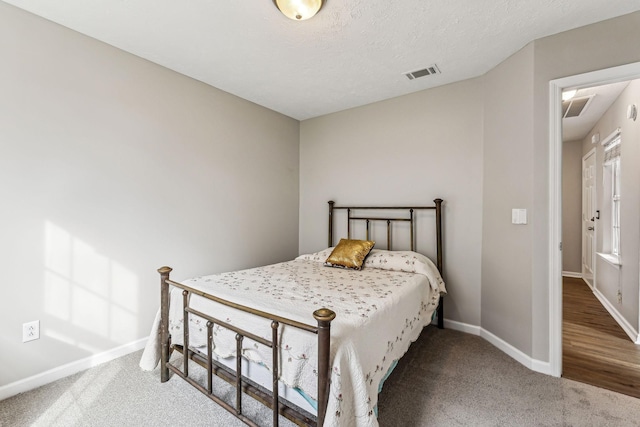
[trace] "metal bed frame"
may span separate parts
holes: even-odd
[[[278,414],[282,415],[296,424],[302,426],[323,426],[329,397],[330,373],[330,355],[331,321],[337,316],[331,309],[321,308],[312,313],[318,326],[312,326],[222,299],[170,279],[171,267],[158,268],[161,278],[161,318],[160,325],[161,359],[161,382],[167,382],[170,371],[184,380],[249,426],[258,426],[242,413],[242,394],[247,394],[273,410],[273,426],[278,426]],[[278,327],[282,324],[305,330],[318,336],[318,408],[316,417],[279,398],[278,383],[279,349]],[[434,199],[434,206],[411,206],[407,207],[387,206],[336,206],[333,201],[329,201],[329,217],[328,244],[333,247],[334,211],[347,210],[347,236],[351,237],[351,221],[365,221],[366,239],[369,240],[371,222],[383,221],[387,223],[387,248],[391,248],[391,225],[396,222],[408,222],[410,226],[411,250],[415,249],[415,210],[435,210],[436,234],[436,267],[443,274],[442,199]],[[235,309],[258,316],[271,321],[272,337],[268,340],[216,318],[209,314],[200,312],[189,307],[189,294],[197,295]],[[272,390],[267,390],[242,375],[242,342],[245,337],[272,349]],[[236,333],[236,367],[234,371],[212,359],[213,325],[221,326]],[[172,344],[169,332],[169,292],[171,286],[182,289],[184,323],[183,346]],[[189,347],[189,314],[207,320],[207,354]],[[213,392],[213,374],[236,386],[236,401],[234,406],[224,401]],[[207,383],[205,387],[189,376],[189,359],[207,369]],[[174,350],[183,354],[183,365],[182,370],[168,361]],[[441,295],[437,311],[438,327],[443,329],[443,303]],[[404,216],[375,216],[375,212],[404,211]],[[351,216],[354,211],[374,211],[372,215]]]

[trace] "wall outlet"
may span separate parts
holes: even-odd
[[[618,303],[621,304],[622,302],[622,294],[620,290],[619,289],[617,293]]]
[[[35,340],[40,338],[40,327],[39,320],[29,322],[23,324],[23,343]]]

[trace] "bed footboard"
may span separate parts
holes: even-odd
[[[242,394],[246,393],[272,409],[273,413],[273,426],[278,426],[278,414],[282,415],[299,425],[323,426],[329,398],[330,374],[330,351],[331,321],[337,316],[332,310],[324,308],[316,310],[313,314],[318,326],[311,326],[285,318],[227,301],[170,279],[171,268],[166,266],[158,269],[161,277],[161,316],[159,333],[161,342],[161,382],[167,382],[170,371],[182,378],[215,402],[248,425],[257,425],[242,414]],[[316,421],[280,401],[278,394],[279,339],[278,330],[280,324],[287,325],[317,334],[318,350],[318,407]],[[189,307],[189,294],[194,294],[227,306],[271,320],[272,336],[270,341],[212,316],[195,310]],[[272,349],[272,391],[265,390],[242,376],[242,361],[241,342],[246,337]],[[212,360],[212,330],[214,323],[236,333],[237,347],[235,372]],[[184,336],[184,346],[172,345],[169,330],[169,295],[170,285],[183,290]],[[207,355],[189,348],[189,323],[187,319],[192,314],[207,321],[208,337]],[[236,387],[236,405],[232,406],[214,394],[212,388],[212,377],[213,373]],[[207,369],[207,388],[189,377],[189,359]],[[183,353],[184,363],[182,370],[168,362],[173,349]]]

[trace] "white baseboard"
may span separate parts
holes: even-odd
[[[96,366],[141,349],[145,346],[148,338],[144,338],[134,342],[117,347],[111,350],[82,359],[50,370],[16,382],[0,387],[0,401],[23,392],[28,391],[76,373]],[[451,320],[444,319],[445,328],[480,336],[505,353],[526,367],[534,371],[551,375],[550,363],[533,359],[495,335],[481,327]]]
[[[562,271],[562,275],[563,277],[574,278],[581,278],[583,277],[581,272],[574,272],[566,271]]]
[[[531,365],[530,369],[536,372],[552,376],[556,376],[558,377],[561,375],[554,375],[554,374],[551,367],[551,363],[546,361],[542,361],[535,359],[531,359]]]
[[[534,359],[492,333],[484,329],[483,328],[480,336],[484,338],[499,349],[526,367],[534,371],[549,375],[552,375],[550,362],[542,361]]]
[[[479,336],[483,338],[496,347],[529,369],[541,373],[548,375],[552,375],[550,362],[537,360],[532,358],[492,333],[478,326],[470,325],[465,323],[444,319],[445,328],[451,329]]]
[[[444,319],[444,324],[445,328],[459,331],[467,333],[478,336],[480,336],[481,332],[481,327],[460,322]]]
[[[603,294],[597,289],[593,289],[593,293],[603,306],[627,334],[634,343],[638,344],[640,341],[640,337],[638,333],[634,328],[619,312]]]
[[[0,401],[10,397],[36,388],[52,382],[112,360],[141,349],[145,347],[148,338],[141,339],[115,348],[102,353],[96,354],[52,369],[30,377],[0,387]]]

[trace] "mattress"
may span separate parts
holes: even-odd
[[[224,299],[311,325],[316,325],[312,312],[325,306],[338,314],[331,325],[331,384],[325,426],[378,426],[375,409],[379,387],[389,371],[431,320],[441,294],[446,292],[441,276],[429,259],[415,252],[372,250],[361,271],[328,267],[323,264],[330,252],[331,248],[320,252],[301,256],[292,261],[251,269],[189,279],[184,284]],[[289,388],[298,391],[313,403],[317,398],[317,335],[294,328],[280,325],[280,381]],[[271,323],[264,319],[226,307],[193,294],[189,303],[192,308],[216,317],[267,339],[271,338]],[[171,289],[169,328],[173,344],[182,344],[183,321],[181,289]],[[214,334],[214,351],[218,359],[227,359],[234,356],[236,351],[235,333],[215,325]],[[242,351],[244,358],[271,371],[271,350],[249,339],[244,339]],[[190,347],[206,349],[206,321],[191,315],[190,320]],[[152,333],[141,363],[142,368],[153,369],[159,360],[157,334]]]

